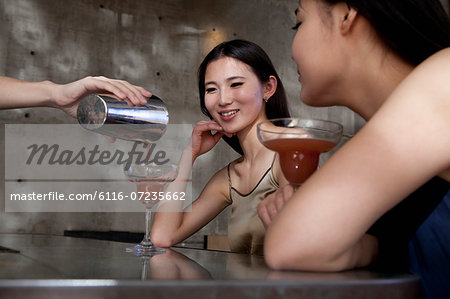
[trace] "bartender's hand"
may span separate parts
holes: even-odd
[[[121,100],[126,101],[131,106],[147,104],[147,99],[153,95],[142,87],[134,85],[126,81],[122,80],[112,79],[100,76],[101,77],[93,77],[89,76],[74,82],[62,85],[56,85],[52,93],[52,101],[54,106],[62,110],[72,117],[76,117],[76,114],[79,101],[86,95],[94,93],[109,95]]]
[[[190,147],[191,145],[193,161],[199,156],[209,151],[219,142],[220,138],[225,135],[231,138],[232,134],[226,133],[222,127],[216,122],[211,120],[212,121],[201,121],[196,124],[194,128],[192,133]],[[213,130],[216,133],[212,133]]]
[[[258,214],[263,223],[264,227],[267,229],[275,217],[283,207],[288,200],[293,196],[294,190],[293,185],[287,185],[280,188],[276,191],[265,198],[258,206]]]

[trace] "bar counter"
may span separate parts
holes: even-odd
[[[389,274],[374,272],[364,269],[335,273],[318,273],[287,271],[273,271],[267,267],[262,256],[240,254],[216,251],[175,247],[166,249],[166,253],[147,257],[138,257],[124,250],[134,245],[129,243],[47,235],[9,234],[0,234],[0,298],[132,298],[136,296],[159,298],[226,298],[413,298],[419,298],[419,280],[416,276],[406,273]]]

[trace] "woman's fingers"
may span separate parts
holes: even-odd
[[[271,223],[276,216],[281,210],[284,206],[287,201],[293,196],[294,190],[291,185],[288,185],[279,189],[275,192],[266,197],[258,206],[258,214],[264,225],[266,229]]]
[[[146,105],[148,98],[153,94],[140,86],[134,85],[126,81],[122,80],[112,79],[100,76],[101,77],[91,77],[93,81],[92,82],[97,89],[103,89],[115,95],[118,99],[126,101],[129,105]]]

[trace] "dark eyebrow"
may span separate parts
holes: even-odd
[[[230,77],[225,80],[230,81],[231,81],[235,79],[245,79],[245,77],[241,76],[233,76],[231,77]]]
[[[245,79],[245,77],[241,76],[234,76],[227,78],[226,81],[231,81],[237,79]],[[209,84],[218,84],[214,81],[207,81],[206,83],[205,81],[205,86]]]

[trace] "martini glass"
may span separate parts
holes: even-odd
[[[329,151],[335,147],[342,137],[343,130],[343,126],[338,123],[325,120],[296,118],[282,118],[263,121],[257,125],[257,134],[258,138],[263,145],[269,149],[278,152],[280,159],[280,165],[283,173],[287,180],[296,188],[300,186],[311,176],[318,166],[320,154]]]
[[[172,164],[167,164],[159,165],[151,162],[150,164],[132,165],[127,169],[125,169],[125,173],[129,180],[137,184],[137,196],[141,202],[145,205],[145,234],[143,240],[135,246],[131,248],[127,248],[126,251],[133,253],[138,256],[150,256],[165,252],[165,250],[153,245],[150,239],[151,221],[151,215],[152,209],[159,201],[165,197],[164,192],[164,187],[169,183],[176,179],[178,172],[177,166]]]

